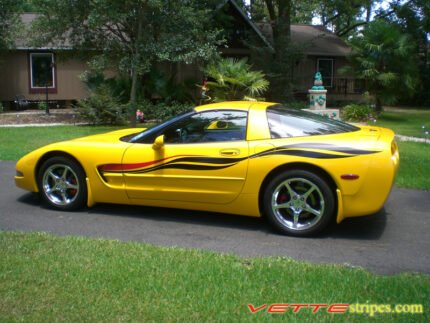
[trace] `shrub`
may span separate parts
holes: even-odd
[[[362,122],[370,120],[375,119],[376,114],[374,110],[374,109],[367,105],[353,104],[351,104],[344,107],[341,112],[342,118],[343,119],[347,121],[360,122]]]
[[[157,99],[159,103],[161,101],[170,104],[176,104],[176,102],[186,103],[187,102],[193,102],[194,100],[192,93],[196,91],[196,81],[193,79],[187,79],[182,82],[178,82],[174,73],[167,75],[159,70],[154,68],[149,73],[145,75],[143,82],[143,96],[147,99]]]
[[[48,104],[44,101],[39,101],[37,104],[37,108],[40,110],[46,110],[46,105]]]
[[[139,104],[138,107],[140,110],[144,112],[146,120],[151,120],[164,121],[172,117],[174,117],[184,112],[189,111],[195,105],[183,103],[173,102],[169,104],[163,102],[161,103],[154,104],[148,101],[144,101]]]
[[[121,103],[118,98],[112,95],[110,87],[105,84],[102,84],[92,92],[88,99],[79,100],[77,105],[79,114],[82,117],[97,125],[106,124],[125,124],[128,119],[128,112],[126,106]]]

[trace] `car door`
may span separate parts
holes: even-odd
[[[149,199],[221,204],[230,202],[236,198],[241,191],[246,178],[248,163],[248,145],[246,138],[247,112],[234,110],[218,110],[196,113],[171,125],[155,135],[157,144],[147,143],[136,143],[127,150],[123,158],[124,177],[128,197],[132,199]]]

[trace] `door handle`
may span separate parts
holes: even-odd
[[[240,154],[240,150],[238,149],[222,149],[224,150],[220,150],[220,154],[224,156],[236,156]]]

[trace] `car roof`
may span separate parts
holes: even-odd
[[[267,107],[276,104],[276,103],[269,102],[251,101],[227,101],[225,102],[215,103],[203,105],[196,107],[195,110],[196,112],[200,112],[208,110],[221,109],[246,110],[247,112],[249,109],[258,110],[266,110]]]

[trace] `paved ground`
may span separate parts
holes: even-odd
[[[35,195],[16,188],[13,181],[14,172],[14,162],[0,162],[0,230],[44,231],[59,235],[78,235],[114,239],[140,241],[158,245],[198,248],[233,253],[246,256],[281,255],[312,262],[346,264],[350,266],[362,266],[374,272],[388,274],[403,272],[421,272],[430,274],[430,192],[401,189],[394,189],[384,209],[374,215],[368,217],[348,220],[337,226],[330,228],[324,235],[314,238],[294,238],[276,234],[263,220],[251,218],[209,213],[142,207],[102,205],[76,213],[55,211],[44,208]]]

